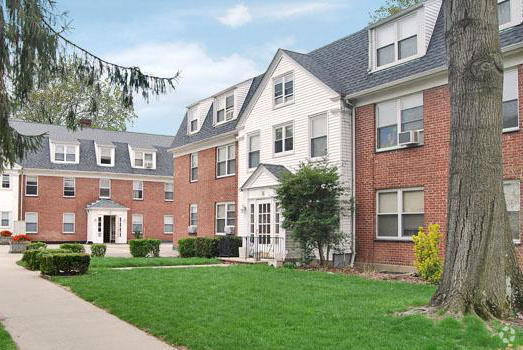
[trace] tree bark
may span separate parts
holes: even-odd
[[[496,318],[505,319],[511,317],[522,305],[523,279],[517,260],[509,224],[503,190],[502,139],[502,90],[503,68],[499,37],[496,0],[444,0],[443,5],[449,73],[449,83],[451,110],[449,188],[447,214],[448,226],[443,276],[436,292],[431,301],[431,305],[455,313],[461,314],[469,312],[474,313],[484,319]]]

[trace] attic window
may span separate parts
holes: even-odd
[[[198,129],[198,123],[197,106],[195,106],[188,109],[188,133],[193,133],[197,131]]]
[[[216,108],[216,124],[219,124],[234,119],[234,93],[229,94],[221,96],[222,97],[217,98],[215,102],[217,107]]]
[[[499,29],[501,30],[512,27],[521,23],[522,21],[522,15],[521,0],[498,0],[497,3],[498,15],[499,25]]]
[[[294,85],[293,72],[284,75],[273,80],[274,100],[274,106],[278,106],[287,104],[292,103],[294,96]]]
[[[151,169],[155,168],[155,155],[153,152],[135,151],[134,154],[134,167],[137,168],[142,168]]]
[[[51,143],[51,150],[52,162],[57,163],[78,163],[79,145],[60,144],[56,143]]]
[[[115,151],[114,147],[110,147],[98,146],[97,159],[98,165],[101,166],[107,166],[109,167],[114,166]]]

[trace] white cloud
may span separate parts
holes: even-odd
[[[243,4],[238,4],[233,7],[227,10],[226,14],[217,18],[221,23],[227,26],[234,28],[242,26],[248,23],[252,20],[252,16],[250,15],[248,7]]]
[[[138,66],[146,73],[162,76],[172,76],[178,69],[181,74],[176,90],[156,98],[152,98],[148,104],[140,98],[136,98],[135,109],[139,117],[133,128],[134,130],[158,132],[159,129],[164,131],[160,133],[174,135],[184,115],[186,106],[232,85],[259,74],[260,70],[258,69],[254,60],[238,54],[215,58],[210,56],[204,47],[198,44],[185,42],[173,42],[168,43],[144,44],[107,55],[109,60],[118,64]]]

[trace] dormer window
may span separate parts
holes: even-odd
[[[512,27],[521,23],[522,21],[522,15],[521,0],[498,0],[498,11],[499,29],[501,30]]]
[[[197,132],[198,128],[198,123],[197,106],[194,106],[188,109],[188,133],[192,133]]]
[[[97,162],[99,166],[103,166],[110,167],[114,166],[115,158],[115,148],[110,146],[96,146],[97,148],[96,154],[97,158]]]
[[[284,75],[280,77],[278,77],[273,80],[274,102],[274,107],[279,106],[287,104],[292,102],[294,98],[294,85],[293,72]]]
[[[150,152],[147,152],[135,151],[135,167],[138,168],[148,168],[146,169],[154,168],[154,153]]]
[[[215,99],[216,109],[216,124],[219,124],[234,119],[234,92],[225,94]]]
[[[79,145],[70,144],[50,143],[51,155],[51,161],[54,163],[72,163],[77,164],[79,161]]]

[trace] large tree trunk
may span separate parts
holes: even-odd
[[[451,110],[450,161],[448,206],[447,218],[448,228],[443,276],[440,284],[430,304],[458,314],[473,312],[485,319],[510,317],[522,304],[522,276],[518,265],[512,240],[503,192],[502,135],[502,90],[503,68],[499,37],[496,0],[444,0],[443,7],[445,19]]]

